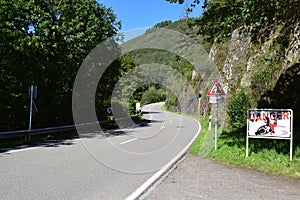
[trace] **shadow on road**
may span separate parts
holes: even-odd
[[[107,130],[106,129],[103,133],[99,133],[99,134],[103,134],[107,137],[119,136],[124,135],[129,135],[134,131],[133,129],[141,127],[148,127],[155,123],[164,123],[164,121],[152,120],[144,119],[139,120],[135,121],[135,123],[133,126],[132,124],[124,127],[122,129],[118,128]]]
[[[12,146],[13,147],[2,148],[0,149],[0,153],[2,154],[7,153],[5,154],[9,154],[9,151],[16,150],[20,150],[28,148],[40,147],[51,148],[57,148],[57,147],[73,145],[75,143],[74,141],[75,137],[72,139],[61,139],[49,140],[42,142],[35,143],[25,142],[25,144]],[[76,138],[78,138],[77,136]],[[1,158],[1,154],[0,156]],[[27,143],[29,144],[26,144]]]
[[[142,114],[157,114],[162,112],[154,111],[143,111]]]
[[[149,127],[155,123],[164,123],[164,121],[152,120],[144,119],[140,119],[135,121],[133,125],[132,124],[127,127],[121,129],[117,127],[112,128],[101,131],[95,131],[95,129],[91,129],[91,132],[87,132],[86,134],[82,134],[78,135],[78,133],[74,132],[66,134],[62,134],[38,136],[32,136],[30,141],[25,141],[23,137],[6,140],[0,140],[0,154],[5,154],[5,153],[9,154],[9,151],[16,150],[20,150],[28,148],[36,147],[55,148],[63,146],[75,145],[75,139],[83,138],[90,139],[96,138],[100,139],[104,139],[108,137],[115,137],[125,135],[129,135],[133,132],[135,128],[144,127]],[[150,113],[160,113],[158,112],[147,112]]]

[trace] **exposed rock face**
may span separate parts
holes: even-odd
[[[300,62],[300,23],[297,23],[295,27],[290,36],[290,44],[288,49],[287,47],[286,55],[286,59],[285,63],[286,67],[287,68],[294,65],[295,64]]]
[[[232,33],[232,37],[228,43],[215,43],[212,47],[209,54],[210,59],[216,63],[220,76],[219,80],[222,84],[224,90],[226,94],[226,99],[225,104],[219,104],[225,108],[233,93],[241,88],[246,88],[247,93],[251,99],[251,107],[264,108],[289,108],[294,110],[294,120],[300,120],[300,64],[300,23],[294,24],[274,24],[264,28],[265,29],[255,33],[254,28],[245,26],[237,29]],[[227,116],[223,112],[221,116]]]
[[[223,71],[226,80],[233,83],[237,81],[239,77],[237,75],[235,71],[235,68],[244,63],[248,52],[250,41],[251,43],[251,28],[247,28],[250,29],[250,30],[243,29],[245,28],[239,28],[241,29],[237,29],[233,32],[231,40],[228,47],[228,53],[224,64]]]
[[[225,57],[224,62],[219,68],[222,75],[222,79],[226,92],[229,92],[233,89],[241,87],[251,87],[255,82],[253,79],[254,73],[264,72],[265,74],[274,73],[269,75],[273,79],[271,84],[265,86],[270,90],[275,87],[277,81],[281,74],[285,72],[286,69],[300,62],[300,23],[289,25],[284,24],[274,25],[268,31],[268,37],[264,37],[262,36],[256,40],[253,39],[252,27],[242,27],[234,31],[230,41],[227,46],[227,52],[222,52],[218,49],[218,45],[214,44],[209,55],[213,61],[219,60],[216,57],[223,53]],[[280,69],[270,70],[267,68],[272,68],[274,64],[280,65]],[[262,61],[265,64],[262,66]]]

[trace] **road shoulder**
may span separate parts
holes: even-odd
[[[300,199],[300,181],[283,176],[277,176],[254,170],[217,163],[209,159],[194,155],[195,154],[188,153],[186,158],[178,165],[176,169],[171,172],[167,178],[163,180],[161,184],[151,193],[145,198],[150,200],[159,199],[273,199]]]

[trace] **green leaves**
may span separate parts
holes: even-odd
[[[300,8],[300,2],[296,0],[284,1],[286,0],[250,0],[244,1],[236,0],[232,1],[224,0],[210,0],[205,3],[206,9],[202,16],[196,21],[199,26],[199,31],[209,43],[213,43],[217,37],[218,42],[226,41],[230,37],[232,32],[237,28],[244,25],[252,25],[257,32],[261,29],[263,29],[266,25],[274,23],[275,21],[279,22],[283,22],[294,23],[299,21],[300,13],[299,6]]]
[[[184,2],[184,0],[165,0],[168,2],[172,3],[176,3],[183,4]]]
[[[0,0],[0,108],[1,112],[0,119],[0,130],[15,129],[24,129],[27,122],[27,113],[23,106],[28,106],[27,93],[27,89],[30,84],[34,83],[38,86],[39,96],[37,103],[39,110],[34,121],[34,127],[56,125],[72,123],[71,100],[72,88],[76,73],[83,60],[93,48],[106,39],[116,34],[120,27],[120,22],[116,21],[116,17],[111,9],[107,8],[95,0],[83,0],[47,1],[25,0],[12,1],[10,0]]]
[[[239,91],[238,91],[232,95],[227,110],[227,112],[230,118],[230,123],[233,129],[234,128],[243,128],[245,125],[246,127],[247,113],[247,109],[251,108],[250,107],[250,100],[246,93],[244,89],[243,89]]]

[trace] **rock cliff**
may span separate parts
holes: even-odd
[[[300,81],[299,77],[300,73],[300,23],[292,24],[273,24],[257,32],[250,26],[244,26],[237,29],[233,32],[230,40],[226,43],[214,43],[209,54],[211,58],[217,65],[228,99],[234,93],[242,88],[244,88],[251,99],[252,107],[279,108],[291,108],[295,111],[300,111],[299,101]]]

